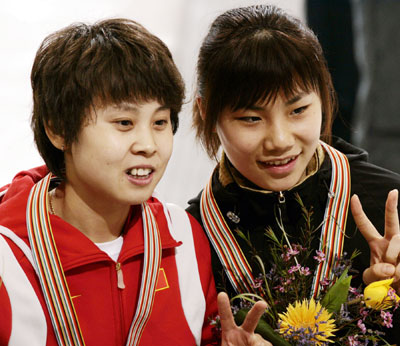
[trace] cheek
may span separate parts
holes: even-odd
[[[221,143],[222,148],[228,155],[231,153],[247,155],[254,152],[258,144],[257,137],[255,133],[249,133],[240,129],[237,130],[233,129],[229,129],[229,131],[224,130],[217,128],[217,133]]]
[[[121,159],[124,155],[124,146],[121,141],[111,137],[102,135],[98,135],[96,136],[91,136],[81,137],[79,142],[74,146],[72,148],[72,153],[73,157],[82,161],[91,162],[91,165],[96,166],[102,163],[108,165],[112,163]]]
[[[233,154],[236,155],[246,155],[246,156],[253,152],[255,147],[254,142],[250,140],[250,138],[237,137],[231,138],[224,137],[221,141],[221,144],[223,149],[228,156]]]
[[[173,135],[171,131],[171,134],[164,134],[166,135],[160,137],[157,141],[157,145],[160,155],[163,159],[164,160],[168,161],[170,158],[172,154],[173,148]]]
[[[314,111],[313,116],[309,118],[309,121],[305,122],[302,127],[301,131],[303,135],[304,140],[310,143],[313,142],[318,141],[320,137],[322,122],[322,116],[320,111]]]

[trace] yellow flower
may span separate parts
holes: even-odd
[[[383,280],[374,282],[368,285],[364,290],[364,298],[366,306],[373,309],[386,309],[394,305],[394,303],[400,301],[400,297],[395,293],[394,289],[390,286],[393,282],[393,278],[391,279]],[[392,293],[389,295],[389,291]]]
[[[335,327],[334,320],[330,318],[332,314],[330,313],[318,303],[317,304],[312,298],[310,301],[304,299],[302,303],[296,301],[294,305],[290,304],[289,305],[286,312],[282,314],[278,314],[280,318],[279,323],[279,333],[285,335],[289,335],[301,329],[305,329],[305,333],[310,334],[316,333],[313,341],[318,345],[328,342],[334,342],[328,339],[329,337],[334,336],[333,332],[336,331]]]

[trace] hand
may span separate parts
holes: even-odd
[[[257,326],[259,320],[267,306],[265,302],[260,301],[256,303],[248,313],[242,325],[241,326],[237,326],[234,320],[228,296],[226,293],[222,292],[218,294],[218,308],[220,317],[222,333],[222,346],[272,346],[272,344],[262,338],[259,334],[255,334],[254,331]]]
[[[370,250],[370,267],[363,272],[363,279],[366,284],[376,281],[394,277],[394,282],[392,286],[398,291],[400,287],[400,263],[399,259],[400,251],[400,233],[398,209],[397,210],[398,200],[398,190],[391,190],[388,195],[385,210],[385,224],[384,237],[379,233],[363,211],[360,201],[357,195],[353,195],[351,199],[351,210],[357,226],[368,243]]]

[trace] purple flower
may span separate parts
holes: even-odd
[[[348,345],[351,346],[359,346],[362,344],[358,341],[357,340],[357,336],[348,336]]]
[[[349,287],[349,293],[353,294],[356,297],[354,298],[358,298],[362,295],[358,289],[353,287]]]
[[[288,273],[291,274],[300,270],[301,266],[302,265],[298,264],[295,266],[291,266],[293,267],[289,268]]]
[[[320,284],[322,287],[329,286],[331,282],[332,281],[327,278],[324,278],[321,282],[320,280]]]
[[[361,319],[357,321],[357,325],[359,329],[360,329],[363,334],[365,334],[367,330],[365,324],[363,323],[363,319],[362,321]]]
[[[285,286],[289,285],[294,281],[290,278],[287,279],[283,280],[282,279],[282,284]]]
[[[300,270],[300,274],[306,276],[310,275],[311,273],[308,267],[301,267]]]
[[[210,319],[210,325],[212,326],[213,332],[217,333],[222,331],[221,326],[220,316],[218,315],[216,315],[214,319]]]
[[[301,252],[307,250],[307,248],[303,247],[299,244],[293,244],[292,246],[296,251]]]
[[[261,287],[264,282],[264,279],[262,275],[261,274],[256,278],[254,280],[253,288],[257,289]]]
[[[392,301],[394,304],[394,311],[395,309],[396,311],[400,304],[400,300],[399,300],[395,290],[391,286],[388,291],[388,296]]]
[[[287,262],[288,261],[294,256],[297,256],[295,255],[299,254],[299,250],[298,250],[295,248],[289,248],[286,246],[285,245],[286,252],[281,254],[281,256],[283,259],[283,260]]]
[[[318,255],[314,256],[314,259],[318,261],[318,263],[320,263],[324,261],[325,261],[326,258],[325,253],[319,250],[317,250],[316,253]]]
[[[359,312],[361,316],[363,321],[364,321],[366,317],[367,317],[369,313],[367,309],[365,307],[361,307],[359,311]]]
[[[383,320],[382,325],[386,327],[387,328],[393,328],[393,323],[392,325],[393,320],[393,316],[390,312],[386,312],[383,310],[382,309],[380,315]]]

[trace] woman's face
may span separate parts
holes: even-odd
[[[91,111],[90,120],[82,129],[77,141],[73,143],[66,153],[66,173],[68,189],[88,204],[109,210],[142,203],[148,199],[162,176],[166,167],[172,151],[173,137],[170,115],[170,109],[162,106],[156,101],[140,104],[124,103],[117,106],[106,106]]]
[[[241,109],[234,112],[229,109],[223,111],[217,123],[216,130],[223,148],[229,160],[240,173],[253,183],[263,189],[275,191],[288,190],[299,182],[305,174],[306,168],[318,146],[321,128],[322,119],[321,102],[319,96],[314,92],[308,93],[300,91],[288,100],[279,94],[274,101],[267,104],[258,104],[248,109]]]

